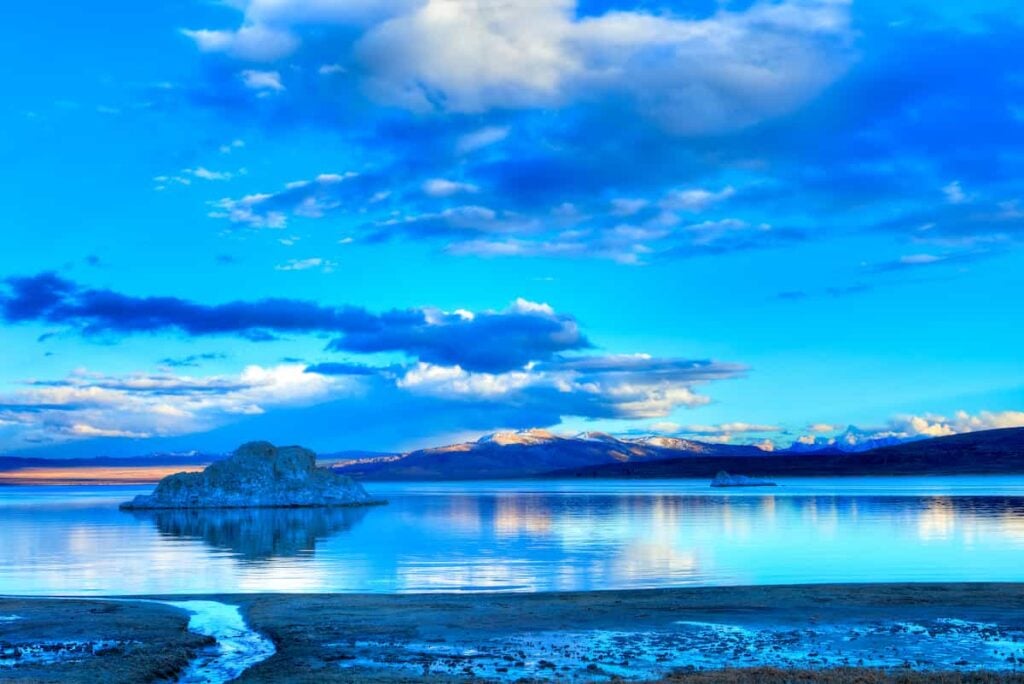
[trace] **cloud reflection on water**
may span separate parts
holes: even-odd
[[[6,488],[0,506],[5,525],[0,526],[0,593],[166,593],[236,591],[337,591],[570,590],[728,584],[885,581],[1024,581],[1019,555],[1024,548],[1024,496],[799,495],[776,493],[721,494],[694,493],[693,485],[663,483],[647,492],[609,490],[608,484],[582,483],[565,486],[468,483],[442,486],[377,485],[391,505],[369,509],[286,509],[126,513],[117,511],[115,500],[65,506],[22,488]]]

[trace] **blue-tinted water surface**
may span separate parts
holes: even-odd
[[[150,487],[100,486],[0,486],[0,594],[157,594],[231,592],[401,592],[487,590],[527,591],[817,582],[940,581],[1024,581],[1024,477],[945,477],[941,478],[862,478],[785,480],[772,489],[711,490],[705,481],[575,481],[542,482],[372,483],[368,487],[391,500],[389,506],[355,509],[130,513],[117,510],[117,504]]]

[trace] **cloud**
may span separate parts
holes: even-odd
[[[734,187],[728,186],[719,191],[711,191],[701,188],[695,188],[671,191],[661,202],[664,208],[672,210],[681,210],[693,212],[703,211],[712,205],[723,201],[733,196],[736,192]]]
[[[341,362],[323,362],[307,366],[305,372],[330,376],[345,375],[357,376],[370,375],[376,375],[382,373],[383,369],[376,368],[362,364]]]
[[[645,357],[591,357],[587,361],[567,359],[500,372],[473,371],[423,362],[381,368],[348,362],[327,362],[311,365],[289,363],[271,367],[249,366],[237,375],[188,376],[168,372],[107,375],[80,370],[61,380],[26,382],[22,390],[0,398],[0,422],[15,430],[13,438],[8,431],[5,447],[105,438],[93,453],[105,453],[113,438],[146,439],[147,450],[182,445],[167,438],[211,430],[228,430],[236,442],[246,434],[287,439],[299,422],[305,426],[303,441],[333,449],[353,447],[353,435],[375,434],[377,447],[392,448],[399,439],[436,438],[437,432],[558,425],[564,417],[642,419],[662,417],[677,409],[701,406],[710,400],[695,389],[702,383],[738,376],[743,370],[732,364]],[[205,435],[203,444],[220,443]],[[135,441],[132,454],[144,448]]]
[[[765,424],[755,424],[740,422],[732,422],[715,425],[689,425],[681,426],[678,430],[679,433],[695,435],[712,435],[727,436],[736,434],[753,433],[779,432],[783,429],[777,425]]]
[[[743,11],[722,10],[703,20],[690,20],[617,9],[596,16],[576,17],[574,3],[556,0],[527,3],[455,2],[448,0],[429,0],[415,9],[373,26],[354,46],[371,93],[382,102],[419,110],[474,113],[496,108],[563,107],[580,100],[617,98],[672,132],[687,135],[718,132],[748,125],[797,107],[842,73],[849,61],[850,31],[847,2],[807,0],[757,4]]]
[[[135,297],[110,290],[86,288],[49,272],[33,276],[6,279],[7,292],[0,294],[0,318],[9,323],[29,322],[65,325],[87,335],[116,335],[177,331],[191,336],[235,335],[258,341],[281,334],[324,333],[338,335],[329,344],[329,349],[364,353],[399,352],[429,363],[461,366],[470,370],[501,371],[521,367],[530,362],[550,360],[562,352],[587,349],[591,345],[571,316],[557,313],[546,305],[520,299],[504,310],[472,312],[462,310],[448,312],[432,308],[393,310],[378,315],[355,306],[331,307],[305,301],[279,298],[208,305],[172,297]]]
[[[252,90],[261,91],[283,91],[285,88],[281,81],[280,73],[276,71],[262,71],[249,69],[241,71],[240,76],[245,87]]]
[[[337,189],[305,212],[295,202],[273,207],[279,191],[226,200],[212,214],[244,225],[281,227],[294,217],[346,215],[354,241],[393,238],[434,241],[448,254],[494,258],[596,258],[631,264],[790,246],[798,241],[883,231],[903,241],[902,252],[941,254],[971,246],[1017,247],[1021,238],[1018,182],[1024,130],[1019,120],[1018,26],[993,16],[968,23],[922,19],[907,22],[897,8],[827,0],[708,4],[675,14],[628,2],[597,6],[560,0],[520,3],[430,1],[379,3],[373,8],[341,7],[339,2],[241,1],[236,26],[281,31],[294,40],[293,48],[266,66],[287,78],[288,91],[255,99],[238,78],[239,69],[254,66],[233,52],[221,25],[197,82],[163,97],[177,107],[179,98],[267,128],[319,126],[343,137],[358,159],[374,160],[359,172],[381,180],[353,193]],[[470,226],[480,234],[460,234],[448,215],[452,197],[430,197],[421,188],[430,178],[474,185],[473,204],[505,220]],[[745,231],[721,231],[709,243],[684,225],[724,225],[742,221]],[[563,203],[576,207],[576,220],[554,214]],[[336,65],[327,88],[319,68]]]
[[[229,143],[221,145],[218,149],[221,154],[229,154],[241,148],[245,147],[245,141],[241,139],[234,139]]]
[[[205,352],[207,353],[193,354],[178,358],[174,358],[168,357],[161,360],[161,365],[170,368],[178,368],[199,367],[203,361],[223,360],[227,358],[227,355],[219,352]]]
[[[837,425],[819,424],[810,426],[809,430],[817,435],[802,435],[796,441],[801,444],[826,446],[839,443],[848,448],[862,447],[921,438],[941,437],[992,429],[1024,427],[1024,411],[983,411],[973,414],[961,410],[949,417],[935,414],[903,415],[892,418],[884,425],[863,427],[852,425],[844,429]],[[840,433],[830,437],[820,436],[829,433]]]
[[[288,32],[267,27],[249,25],[235,30],[183,29],[182,34],[191,39],[201,52],[221,52],[240,59],[255,61],[273,61],[290,53],[299,45],[299,40]]]
[[[208,215],[213,218],[223,219],[253,228],[285,228],[290,215],[308,218],[318,218],[345,205],[345,203],[361,200],[365,201],[370,197],[371,187],[376,187],[376,180],[351,172],[341,173],[321,173],[311,180],[300,180],[289,183],[281,190],[270,193],[256,193],[237,198],[223,198],[212,203],[213,208]]]
[[[330,343],[328,349],[361,353],[402,351],[429,364],[462,367],[474,371],[497,372],[523,367],[532,362],[551,359],[561,352],[590,348],[590,343],[580,331],[574,319],[555,313],[549,306],[518,300],[505,310],[472,313],[465,311],[448,312],[428,308],[417,312],[396,312],[380,317],[381,325],[350,331]]]
[[[439,366],[422,362],[407,370],[397,381],[398,386],[412,393],[451,399],[481,402],[498,402],[542,408],[556,414],[596,418],[648,419],[667,416],[677,408],[702,406],[710,400],[696,391],[695,386],[706,382],[737,377],[746,370],[734,364],[678,359],[661,359],[637,354],[633,356],[594,356],[557,359],[551,362],[530,365],[521,370],[502,373],[470,372],[458,366]]]
[[[445,197],[461,193],[475,193],[479,191],[479,187],[471,183],[459,182],[441,178],[432,178],[424,182],[423,187],[423,191],[427,194],[433,197]]]
[[[303,259],[291,259],[284,263],[275,266],[275,270],[282,271],[301,271],[313,269],[317,269],[324,273],[329,273],[333,272],[337,264],[335,262],[319,257],[312,257]]]
[[[192,175],[203,180],[216,181],[230,180],[233,175],[229,172],[223,172],[213,171],[201,166],[194,169],[185,169],[184,172]]]
[[[943,265],[961,265],[993,256],[1000,252],[990,249],[974,248],[957,252],[948,252],[939,254],[927,252],[923,252],[901,256],[894,260],[865,265],[869,270],[879,273],[910,270]]]
[[[23,443],[62,441],[72,439],[103,437],[128,437],[138,439],[202,431],[244,416],[258,415],[273,407],[309,405],[356,390],[346,379],[306,373],[303,365],[292,364],[269,367],[250,365],[238,374],[196,377],[174,375],[170,373],[111,376],[80,370],[61,380],[30,383],[12,396],[0,397],[0,421],[21,427],[19,438]]]
[[[495,126],[486,126],[463,134],[458,137],[455,144],[455,149],[458,154],[467,154],[490,146],[500,142],[509,136],[510,127],[493,125]]]
[[[942,191],[946,198],[947,202],[954,204],[960,204],[966,202],[968,198],[961,186],[960,182],[953,180],[942,188]]]

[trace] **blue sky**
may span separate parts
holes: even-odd
[[[5,247],[0,253],[0,450],[73,455],[226,448],[251,437],[305,443],[317,449],[404,449],[505,429],[552,427],[558,431],[666,432],[736,443],[848,437],[935,435],[1024,423],[1021,305],[1024,275],[1024,28],[1011,2],[946,3],[813,0],[666,3],[547,0],[531,3],[458,0],[251,0],[144,4],[106,1],[12,8],[0,32],[7,93],[1,109]]]

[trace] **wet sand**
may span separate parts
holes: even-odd
[[[829,585],[516,594],[322,595],[226,595],[199,597],[239,606],[250,627],[273,640],[277,653],[243,672],[239,682],[373,682],[494,680],[499,681],[752,681],[1009,681],[1024,680],[1024,584],[922,584],[918,585]],[[0,642],[29,634],[37,639],[72,638],[61,631],[74,621],[77,637],[185,648],[184,618],[141,604],[0,600],[0,616],[19,614],[28,633],[0,620]],[[129,672],[117,662],[138,651],[129,643],[122,652],[89,656],[77,668],[95,660],[112,664],[105,672]],[[50,665],[35,668],[40,681],[88,681],[74,668],[64,676],[51,676]],[[0,679],[22,669],[18,666],[0,669]],[[145,680],[107,676],[106,682]],[[62,611],[63,619],[50,618],[49,609]],[[155,658],[164,648],[142,649]],[[122,607],[106,613],[108,604]]]
[[[33,682],[104,682],[108,684],[167,680],[176,678],[198,654],[212,645],[212,639],[188,631],[189,614],[168,606],[135,602],[117,602],[70,599],[65,600],[0,598],[0,681]]]

